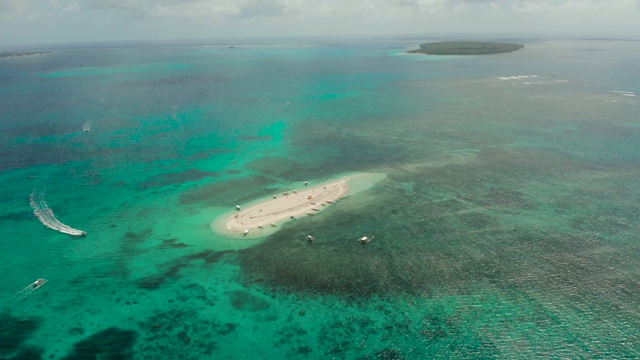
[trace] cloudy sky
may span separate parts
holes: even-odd
[[[419,34],[430,35],[459,34],[498,35],[506,37],[528,35],[555,36],[625,36],[640,38],[640,0],[378,0],[100,0],[0,0],[0,46],[59,43],[132,40],[215,39],[255,37]]]

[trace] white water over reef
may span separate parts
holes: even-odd
[[[30,196],[30,204],[34,211],[35,216],[40,220],[42,224],[51,229],[74,236],[82,236],[86,235],[86,232],[71,227],[60,222],[56,217],[52,210],[49,208],[44,199],[44,190],[42,193],[38,194],[35,188],[34,189]]]

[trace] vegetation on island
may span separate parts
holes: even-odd
[[[408,53],[420,53],[434,55],[473,55],[492,54],[512,52],[520,49],[525,46],[520,44],[490,42],[468,41],[446,41],[444,42],[428,43],[420,44],[418,49],[408,51]]]
[[[50,51],[23,51],[21,52],[0,52],[0,58],[11,57],[27,56],[40,55],[48,53],[50,53]]]

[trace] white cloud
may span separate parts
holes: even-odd
[[[293,35],[425,33],[458,32],[476,33],[481,32],[504,32],[510,35],[522,31],[570,32],[574,33],[612,31],[640,36],[640,0],[363,0],[0,0],[0,33],[19,34],[10,38],[0,36],[0,45],[4,43],[36,42],[57,37],[63,41],[79,39],[83,41],[102,40],[125,40],[133,37],[157,39],[167,36],[186,38],[213,36],[289,36]]]
[[[620,0],[616,1],[610,0],[570,0],[562,1],[538,0],[534,1],[530,0],[522,0],[517,2],[513,9],[515,12],[530,13],[536,13],[555,14],[559,13],[578,14],[594,14],[628,12],[637,12],[640,8],[640,0]]]
[[[26,0],[0,0],[0,13],[16,13],[23,12],[30,7],[30,1]]]
[[[86,3],[86,8],[91,9],[106,9],[110,10],[117,9],[135,9],[142,10],[146,6],[145,2],[137,0],[87,0]]]
[[[68,13],[72,13],[80,11],[80,8],[78,4],[76,3],[71,3],[63,8],[63,12]]]

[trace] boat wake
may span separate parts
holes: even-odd
[[[86,232],[71,227],[60,222],[56,217],[52,210],[49,208],[44,199],[44,191],[40,194],[34,189],[30,196],[30,204],[34,211],[35,216],[40,220],[42,224],[51,229],[74,236],[82,236],[86,235]]]
[[[40,278],[33,282],[17,293],[12,297],[10,302],[12,305],[24,299],[47,282],[49,280],[42,278]]]

